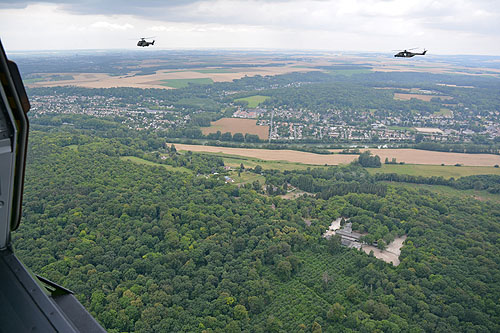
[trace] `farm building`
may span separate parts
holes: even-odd
[[[341,229],[336,231],[336,234],[340,236],[341,238],[341,243],[342,245],[354,248],[359,249],[361,248],[361,244],[360,239],[362,235],[360,233],[354,232],[352,230],[352,224],[353,223],[349,222]]]

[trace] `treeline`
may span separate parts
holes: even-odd
[[[304,170],[297,170],[280,172],[276,170],[267,170],[261,171],[261,169],[253,170],[259,173],[262,172],[266,178],[267,192],[272,195],[287,193],[288,185],[290,185],[306,192],[316,194],[317,198],[327,199],[334,196],[342,196],[351,193],[364,193],[375,194],[382,197],[386,195],[387,186],[384,184],[376,184],[366,171],[362,168],[354,164],[347,166],[331,166],[327,168],[316,168]]]
[[[490,145],[466,144],[445,144],[434,142],[420,142],[413,147],[416,149],[426,150],[433,151],[447,152],[466,153],[471,153],[473,154],[477,153],[494,154],[499,154],[499,150],[497,146],[492,141]]]
[[[378,155],[373,156],[370,151],[365,151],[359,155],[357,162],[362,166],[364,167],[375,168],[379,168],[381,167],[381,163],[380,158]]]

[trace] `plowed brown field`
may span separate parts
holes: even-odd
[[[206,127],[202,129],[203,134],[215,133],[219,130],[221,133],[230,132],[234,135],[235,133],[250,134],[254,134],[259,136],[259,138],[263,140],[268,139],[269,130],[269,126],[262,126],[256,125],[257,121],[253,119],[231,118],[222,118],[215,122],[212,122],[210,127]]]

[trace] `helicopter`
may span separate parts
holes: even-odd
[[[427,50],[423,49],[425,50],[421,53],[415,52],[411,52],[407,50],[401,51],[394,55],[394,57],[408,57],[406,58],[412,57],[416,55],[425,55],[427,51]],[[417,49],[415,48],[411,49],[408,50],[410,50]]]
[[[137,42],[137,46],[144,47],[151,46],[149,45],[154,45],[155,41],[154,39],[152,42],[145,41],[147,40],[144,39],[155,38],[153,37],[146,37],[144,38],[139,38],[141,39]]]

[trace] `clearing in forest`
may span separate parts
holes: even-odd
[[[399,266],[400,262],[399,258],[402,246],[407,237],[406,235],[394,239],[394,241],[388,244],[385,250],[381,250],[371,245],[362,245],[362,250],[368,254],[373,251],[375,257],[384,261],[388,263],[392,263],[395,266]]]
[[[261,140],[265,140],[268,139],[269,131],[269,126],[263,126],[257,125],[257,120],[252,119],[230,118],[223,118],[211,123],[211,126],[203,128],[202,129],[203,134],[216,133],[218,130],[222,133],[229,132],[233,135],[236,133],[249,134],[253,134],[258,135]]]
[[[192,173],[192,171],[184,167],[175,167],[170,165],[157,163],[143,159],[133,156],[122,156],[121,155],[120,160],[125,161],[129,161],[138,164],[146,165],[151,166],[157,166],[165,168],[166,170],[173,171],[177,171],[189,173]]]
[[[248,102],[248,107],[251,108],[255,108],[261,103],[265,101],[270,98],[269,96],[257,95],[253,95],[255,96],[243,97],[245,98],[240,98],[233,100],[236,102],[240,101],[244,101]]]
[[[424,101],[431,101],[432,98],[438,98],[442,100],[449,100],[453,98],[453,97],[448,96],[432,95],[410,94],[402,93],[394,93],[394,99],[399,100],[409,101],[413,98],[418,99]]]

